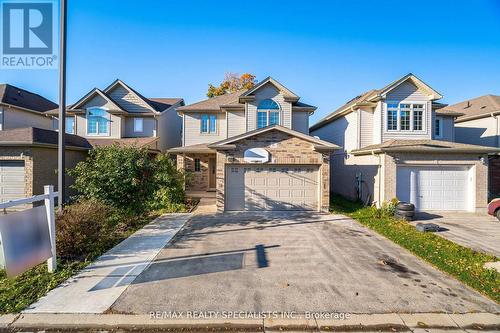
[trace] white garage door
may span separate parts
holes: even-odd
[[[0,161],[0,202],[5,202],[10,200],[17,199],[25,197],[25,174],[24,161],[7,161],[3,160],[5,161]]]
[[[413,203],[418,211],[435,210],[465,211],[470,209],[471,204],[468,191],[469,185],[469,171],[467,167],[445,166],[438,167],[398,167],[397,182],[397,196],[399,200]]]
[[[244,166],[226,166],[226,210],[231,211],[238,211],[245,210],[249,211],[270,210],[282,211],[283,210],[318,210],[318,197],[319,189],[318,174],[319,166],[311,165],[302,165],[298,166],[294,165],[273,166],[261,165],[248,165]]]

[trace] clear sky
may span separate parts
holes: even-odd
[[[445,96],[443,102],[452,103],[489,93],[500,94],[500,0],[454,1],[423,0],[413,1],[243,1],[75,0],[68,0],[68,102],[73,103],[94,87],[103,88],[119,77],[147,97],[182,97],[189,103],[204,99],[208,83],[218,83],[226,72],[251,72],[261,79],[271,75],[300,96],[302,101],[318,106],[313,123],[359,93],[374,88],[379,88],[411,71]],[[57,101],[57,70],[0,70],[0,80],[35,92]]]

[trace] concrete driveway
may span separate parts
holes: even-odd
[[[479,311],[500,312],[500,306],[430,266],[391,242],[344,216],[308,213],[274,213],[270,214],[234,213],[195,216],[175,238],[171,244],[161,251],[155,260],[126,290],[114,304],[111,311],[116,312],[144,314],[153,311],[316,311],[342,311],[356,313],[418,312],[462,312]]]
[[[419,214],[413,224],[420,222],[425,223],[437,223],[442,229],[437,234],[454,242],[477,251],[495,255],[500,258],[500,223],[496,218],[486,214],[481,215],[472,213],[453,213],[447,212],[445,213],[433,213],[435,214],[423,213]]]

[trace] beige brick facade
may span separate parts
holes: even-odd
[[[481,157],[484,157],[483,161],[487,161],[487,155],[483,156],[476,154],[432,154],[400,153],[396,154],[384,154],[383,170],[384,184],[383,199],[380,201],[389,200],[396,197],[397,179],[396,181],[398,165],[412,166],[413,165],[418,166],[459,165],[466,166],[473,169],[473,187],[475,190],[475,212],[485,212],[488,202],[488,164],[481,161]]]
[[[235,143],[237,147],[233,150],[221,150],[217,152],[216,188],[217,206],[219,212],[224,211],[225,185],[225,167],[227,163],[236,164],[245,164],[244,157],[244,151],[250,148],[264,148],[270,153],[270,162],[266,164],[286,164],[309,165],[307,164],[319,165],[320,169],[321,185],[321,211],[328,211],[329,207],[329,152],[322,153],[315,150],[314,145],[310,142],[277,130],[274,130],[243,139]]]

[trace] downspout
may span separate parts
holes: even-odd
[[[382,155],[378,154],[378,197],[376,202],[380,207],[381,201],[381,193],[382,189],[381,186],[382,182],[381,177],[381,156]],[[375,156],[374,151],[372,151],[372,155]]]

